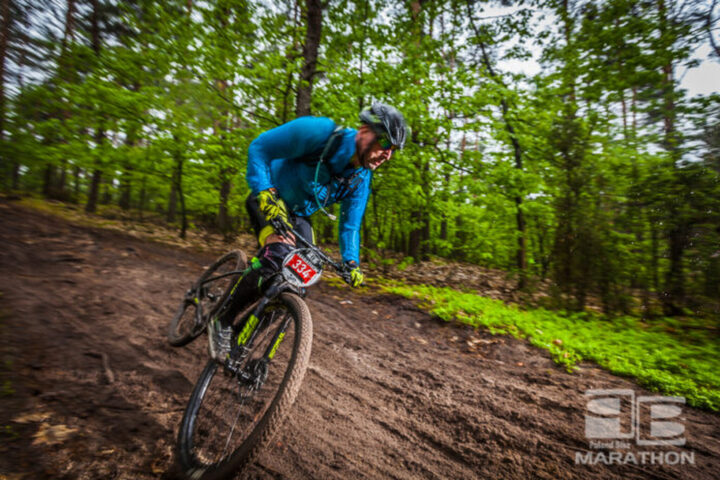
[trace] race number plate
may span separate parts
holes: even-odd
[[[302,282],[306,284],[312,280],[316,276],[317,272],[297,254],[295,254],[286,265],[302,280]]]

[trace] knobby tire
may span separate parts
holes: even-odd
[[[288,333],[292,330],[292,339],[285,337],[270,365],[268,380],[255,395],[267,397],[261,411],[253,417],[254,421],[237,425],[246,400],[241,401],[235,390],[237,380],[225,374],[222,366],[213,360],[209,360],[196,384],[184,414],[177,440],[177,457],[179,465],[186,478],[197,480],[218,480],[232,477],[254,460],[263,449],[270,442],[290,410],[300,389],[309,361],[312,339],[312,323],[307,304],[295,294],[283,293],[276,299],[272,312],[280,312],[276,321],[263,333],[269,338],[278,327],[287,312],[291,317]],[[255,350],[262,351],[267,347],[264,338],[254,344],[249,359],[256,358]],[[227,447],[236,431],[238,437],[230,452],[219,451]],[[221,407],[214,407],[213,400],[217,395],[220,399]],[[249,397],[251,403],[259,403],[254,395]],[[214,435],[215,429],[226,433]],[[202,406],[206,399],[210,405]]]
[[[203,303],[203,322],[201,326],[196,325],[197,304],[187,298],[183,299],[182,303],[171,321],[168,332],[168,340],[171,345],[178,347],[188,344],[200,335],[206,328],[206,323],[211,317],[218,306],[226,299],[239,276],[229,276],[203,286],[202,283],[207,279],[217,275],[235,270],[242,270],[246,268],[247,262],[246,256],[243,251],[235,250],[224,255],[206,269],[197,281],[192,285],[193,297],[201,293],[201,289],[212,290],[220,298],[211,303],[205,295],[199,295],[201,298],[197,300]]]

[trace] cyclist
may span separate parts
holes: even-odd
[[[237,282],[229,299],[210,324],[212,355],[222,362],[231,348],[232,331],[230,324],[236,314],[261,292],[263,280],[281,268],[283,260],[296,243],[293,235],[276,233],[269,222],[277,219],[289,227],[293,227],[308,241],[315,242],[309,216],[319,210],[334,218],[324,208],[330,204],[341,203],[339,240],[342,258],[351,273],[349,282],[354,288],[362,284],[364,277],[359,265],[360,229],[371,187],[372,172],[392,157],[394,149],[403,148],[408,130],[403,115],[393,107],[380,103],[375,103],[360,113],[361,126],[357,129],[337,127],[332,120],[322,117],[302,117],[260,134],[251,144],[248,151],[247,181],[252,191],[246,201],[246,207],[261,248],[252,262],[252,268]]]

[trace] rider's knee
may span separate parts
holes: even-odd
[[[276,242],[274,243],[268,243],[263,247],[261,249],[257,256],[261,263],[265,274],[275,273],[281,269],[283,260],[293,249],[293,245],[282,242]]]

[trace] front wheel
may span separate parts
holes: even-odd
[[[180,466],[187,478],[209,480],[217,480],[231,477],[251,462],[270,441],[287,415],[298,393],[309,361],[312,339],[312,322],[307,305],[296,295],[284,292],[264,309],[258,325],[268,324],[257,335],[241,365],[241,373],[237,375],[226,374],[223,367],[213,360],[209,360],[194,389],[183,417],[177,441],[177,455]]]
[[[184,346],[196,338],[205,330],[209,317],[227,296],[239,275],[234,275],[223,277],[211,282],[205,283],[208,279],[234,271],[246,269],[247,257],[242,251],[236,250],[224,255],[207,268],[187,293],[170,324],[168,332],[168,342],[174,346]]]

